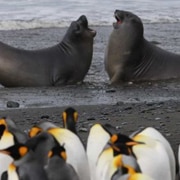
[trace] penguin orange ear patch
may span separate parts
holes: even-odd
[[[67,118],[67,114],[68,113],[64,112],[62,114],[63,123],[66,124]]]
[[[29,149],[25,146],[23,146],[19,148],[19,153],[21,156],[22,157],[27,154],[28,150]]]
[[[53,152],[51,151],[49,151],[48,154],[48,158],[51,158],[53,156]]]
[[[118,137],[115,133],[114,135],[112,135],[110,140],[113,144],[114,143],[118,140]]]
[[[7,128],[7,124],[4,118],[1,118],[0,121],[0,125],[5,125]]]
[[[77,122],[78,118],[78,112],[74,112],[73,115],[75,122]]]
[[[66,162],[67,156],[67,155],[65,151],[62,151],[60,154],[60,155]]]
[[[33,129],[32,127],[29,133],[29,136],[32,137],[36,136],[38,133],[42,132],[42,130],[41,129],[37,127],[33,127]]]

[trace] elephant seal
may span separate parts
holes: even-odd
[[[93,39],[97,32],[93,30],[88,27],[88,22],[86,16],[82,15],[77,21],[73,21],[67,31],[64,37],[60,43],[52,47],[42,49],[38,50],[27,50],[15,48],[0,42],[0,84],[6,87],[17,87],[19,86],[23,87],[52,86],[57,86],[65,84],[74,84],[83,80],[88,71],[91,64],[93,51]]]
[[[123,82],[134,81],[134,82],[138,81],[161,80],[165,79],[178,78],[180,77],[180,55],[175,54],[166,51],[160,48],[149,42],[145,39],[143,35],[144,31],[143,24],[140,18],[134,14],[126,11],[116,10],[114,13],[115,19],[116,17],[117,22],[113,23],[114,28],[110,36],[105,55],[105,69],[110,77],[111,84],[117,84]]]

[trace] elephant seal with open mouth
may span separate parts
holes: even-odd
[[[180,78],[180,55],[175,54],[166,51],[160,48],[149,42],[144,38],[143,34],[144,30],[143,28],[143,24],[140,18],[134,14],[126,11],[116,10],[114,14],[117,21],[113,25],[114,29],[110,36],[109,41],[105,55],[105,68],[110,78],[111,84],[117,84],[122,82],[133,81],[140,81],[159,80],[175,78]]]
[[[88,27],[88,22],[86,16],[82,15],[77,21],[73,21],[67,31],[64,37],[60,43],[52,47],[42,49],[38,50],[26,50],[15,48],[0,42],[0,84],[7,87],[16,87],[20,86],[22,87],[53,86],[57,86],[65,84],[75,84],[82,81],[87,73],[90,67],[92,59],[93,51],[93,40],[97,32]]]

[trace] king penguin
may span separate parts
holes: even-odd
[[[67,163],[73,166],[73,167],[78,175],[80,180],[90,180],[90,177],[89,166],[86,153],[83,145],[78,136],[69,130],[64,128],[50,128],[47,132],[51,134],[56,139],[58,143],[62,144],[66,150],[67,156]]]
[[[40,123],[39,123],[33,126],[29,131],[29,137],[31,138],[44,131],[46,131],[50,128],[53,128],[58,127],[56,125],[50,122],[42,122]]]
[[[103,125],[99,124],[94,124],[91,128],[88,136],[87,143],[86,151],[88,159],[90,171],[91,175],[93,180],[95,179],[96,163],[97,165],[98,158],[104,148],[109,140],[111,136],[111,133],[104,128]]]
[[[53,148],[49,151],[48,156],[49,159],[48,164],[46,170],[49,180],[79,180],[79,178],[77,174],[72,166],[66,162],[67,158],[67,156],[65,148],[62,146],[57,142],[56,142]]]
[[[13,120],[7,117],[8,118],[2,118],[0,121],[4,121],[7,127],[8,131],[12,133],[14,136],[16,142],[19,143],[25,143],[27,141],[28,137],[28,136],[25,132],[20,129],[22,128],[19,128]]]
[[[7,178],[9,180],[38,180],[42,179],[44,180],[48,180],[46,173],[44,169],[38,162],[34,157],[32,152],[30,151],[28,147],[23,144],[16,144],[12,146],[3,150],[0,150],[1,153],[7,154],[11,156],[14,160],[8,167],[7,176],[3,176],[3,178]],[[5,180],[7,179],[3,179],[1,180]]]
[[[136,145],[132,147],[132,150],[143,173],[148,175],[156,180],[162,179],[164,180],[168,180],[172,179],[172,177],[170,163],[168,154],[163,144],[158,140],[156,140],[148,136],[142,134],[138,134],[133,137],[134,140],[143,142],[145,144],[142,144]]]
[[[116,170],[115,166],[113,164],[115,158],[116,160],[116,157],[119,157],[119,163],[122,162],[121,164],[127,164],[127,163],[133,167],[137,172],[141,172],[140,171],[139,165],[136,163],[136,159],[132,156],[132,153],[130,149],[132,145],[138,144],[140,143],[131,139],[127,136],[119,133],[118,135],[116,134],[112,135],[108,143],[105,147],[100,155],[99,154],[98,160],[96,164],[96,179],[100,179],[102,177],[106,180],[110,179],[110,178]]]
[[[133,141],[138,142],[140,143],[135,144],[131,142],[126,144],[129,148],[129,150],[136,159],[142,172],[143,173],[148,175],[156,180],[161,179],[165,180],[169,180],[172,179],[171,176],[171,171],[169,159],[168,154],[163,144],[159,141],[151,138],[151,137],[140,134],[138,134],[133,137]],[[122,139],[115,135],[116,136],[112,136],[111,140],[118,148],[118,143],[121,144]]]
[[[170,144],[167,140],[159,131],[152,127],[148,127],[142,130],[137,133],[133,133],[135,134],[130,136],[132,137],[138,135],[136,134],[143,135],[144,135],[156,140],[162,143],[162,144],[168,155],[170,165],[171,177],[172,180],[175,180],[176,174],[176,162],[174,153],[172,148]]]
[[[38,162],[42,164],[42,166],[46,167],[48,160],[48,156],[47,156],[50,149],[54,146],[55,142],[55,140],[52,135],[48,133],[45,131],[39,133],[38,134],[31,138],[26,142],[26,144],[34,153],[34,155],[38,161]]]
[[[68,129],[74,133],[77,134],[76,126],[78,119],[78,113],[74,108],[70,107],[69,107],[67,108],[66,108],[62,114],[63,126],[64,128]]]
[[[15,144],[15,140],[14,135],[10,132],[8,131],[7,126],[7,125],[4,119],[0,119],[0,150],[7,148],[14,145]],[[8,167],[13,160],[14,159],[10,156],[6,154],[4,154],[0,152],[0,178],[2,174],[5,171],[7,171]]]

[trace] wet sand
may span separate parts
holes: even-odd
[[[140,128],[152,126],[158,129],[170,142],[177,155],[177,146],[180,142],[179,138],[180,132],[180,81],[149,82],[138,84],[126,84],[114,87],[109,85],[108,78],[105,72],[103,62],[105,48],[107,44],[108,37],[113,27],[93,27],[97,32],[94,44],[94,52],[92,65],[85,79],[85,83],[81,85],[44,88],[0,88],[0,116],[8,116],[15,120],[18,126],[24,130],[28,129],[35,123],[42,121],[51,121],[61,125],[61,114],[65,107],[72,106],[78,110],[79,114],[79,123],[78,127],[80,135],[86,141],[89,127],[94,123],[98,122],[105,123],[109,123],[115,126],[117,130],[123,133],[128,134]],[[0,31],[0,40],[16,47],[27,49],[38,49],[51,46],[59,42],[62,38],[67,28],[50,28],[46,29],[40,29],[9,31]],[[145,24],[145,36],[148,40],[153,42],[167,50],[173,52],[180,53],[180,24]],[[14,101],[19,103],[20,108],[7,108],[7,101]]]

